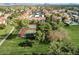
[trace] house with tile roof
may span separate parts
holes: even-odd
[[[27,27],[29,28],[24,28],[24,27],[20,29],[19,34],[18,32],[19,37],[25,38],[23,37],[29,38],[33,38],[35,33],[36,33],[36,24],[31,24]]]
[[[4,24],[7,25],[6,20],[4,16],[0,16],[0,24]]]
[[[27,10],[21,13],[21,15],[16,19],[20,19],[23,20],[21,19],[32,20],[36,20],[40,21],[41,20],[45,20],[44,13],[40,11],[37,11]]]

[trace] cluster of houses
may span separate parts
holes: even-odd
[[[45,20],[44,13],[41,11],[37,11],[28,10],[21,12],[22,14],[16,18],[21,19],[34,20],[39,20],[37,21],[41,20]]]
[[[41,11],[34,11],[28,10],[24,12],[21,13],[23,14],[18,17],[19,20],[25,19],[23,20],[30,20],[41,21],[45,21],[46,19],[44,13]],[[28,28],[24,28],[20,29],[19,36],[22,37],[26,37],[24,36],[29,37],[34,37],[34,33],[36,33],[36,24],[29,24]],[[27,33],[27,34],[26,35],[26,33]]]
[[[72,25],[79,25],[79,12],[71,10],[61,9],[56,9],[50,8],[52,9],[44,9],[40,10],[39,8],[39,10],[35,10],[29,9],[23,11],[23,9],[20,13],[22,14],[16,17],[18,18],[15,19],[24,20],[30,20],[41,21],[45,21],[46,19],[46,17],[44,16],[48,15],[48,16],[52,14],[52,21],[59,21],[57,20],[62,21],[64,20],[64,24],[65,23]],[[28,25],[29,28],[24,28],[20,29],[19,34],[20,37],[31,36],[33,36],[34,33],[36,33],[36,24],[29,24],[29,27]],[[11,13],[8,12],[4,13],[0,12],[0,24],[7,24],[6,20],[7,22],[7,17],[8,17],[13,13],[9,12]],[[27,33],[27,34],[26,35],[26,33]]]
[[[0,24],[8,25],[7,24],[7,20],[9,19],[6,19],[10,16],[11,16],[12,13],[6,12],[4,13],[0,12]]]
[[[39,20],[40,22],[41,20],[43,21],[46,20],[45,15],[50,15],[53,14],[53,16],[52,16],[52,21],[57,21],[58,19],[59,21],[63,21],[64,18],[64,23],[66,23],[66,24],[70,24],[70,25],[79,25],[79,12],[76,11],[68,10],[66,11],[65,9],[58,9],[58,10],[54,9],[53,10],[46,10],[46,9],[43,9],[42,11],[31,11],[31,10],[28,10],[22,14],[19,19],[27,19],[27,20]],[[34,36],[32,34],[36,32],[36,25],[32,24],[28,26],[31,26],[31,27],[29,27],[29,29],[26,29],[26,31],[24,31],[24,33],[27,33],[28,32],[31,33],[31,36]],[[22,35],[20,33],[23,32],[22,30],[25,29],[23,28],[20,30],[19,35],[20,35],[20,37],[24,37],[25,36],[25,34],[23,34]],[[30,28],[34,26],[34,28]],[[27,37],[28,35],[26,35]],[[32,25],[33,25],[33,26]],[[30,31],[30,32],[29,31]],[[29,36],[30,36],[30,35]]]
[[[64,12],[65,21],[64,19],[65,23],[66,23],[70,25],[79,25],[79,12],[75,11],[72,11],[68,10],[65,14]]]

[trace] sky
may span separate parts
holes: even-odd
[[[54,3],[79,3],[79,0],[0,0],[0,3],[51,3],[49,4]]]

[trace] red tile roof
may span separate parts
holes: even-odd
[[[4,24],[5,18],[2,16],[0,16],[0,23],[3,24]]]

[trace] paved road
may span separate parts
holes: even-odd
[[[3,37],[5,38],[0,41],[0,47],[4,42],[14,30],[15,28],[14,26],[7,36]]]

